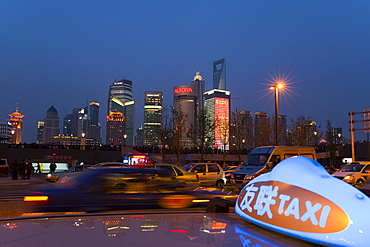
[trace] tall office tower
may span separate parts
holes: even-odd
[[[12,138],[12,126],[10,122],[6,121],[0,121],[0,143],[2,143],[11,144]]]
[[[47,110],[46,114],[46,118],[44,120],[44,127],[42,133],[42,143],[45,144],[52,143],[53,137],[59,135],[60,131],[59,124],[59,119],[58,112],[54,106],[53,105]]]
[[[205,97],[205,108],[212,118],[216,125],[214,133],[215,147],[222,150],[229,150],[229,140],[230,118],[230,91],[221,90],[215,89],[210,90],[204,93]]]
[[[84,108],[74,108],[73,110],[71,122],[71,133],[67,133],[71,135],[72,135],[76,137],[82,137],[83,132],[86,135],[88,131],[88,108],[86,107]]]
[[[254,134],[255,140],[254,142],[255,146],[263,146],[270,145],[270,135],[272,132],[272,130],[269,124],[269,121],[268,114],[264,112],[255,112],[254,125]]]
[[[226,62],[224,57],[223,59],[213,62],[213,89],[226,90]]]
[[[241,121],[244,126],[243,131],[242,130],[243,136],[239,138],[242,140],[243,146],[242,148],[248,150],[254,147],[253,132],[253,121],[252,112],[250,111],[244,111],[244,110],[238,112],[239,116],[241,119]]]
[[[132,99],[132,81],[124,79],[113,82],[110,86],[109,92],[108,103],[107,124],[107,128],[106,143],[113,145],[134,145],[134,117],[135,103]],[[114,121],[110,124],[109,121]],[[122,123],[118,124],[117,121]]]
[[[142,126],[140,127],[136,130],[135,143],[136,146],[143,146],[144,144],[144,129]]]
[[[99,111],[100,103],[96,102],[90,102],[90,108],[89,125],[87,134],[87,138],[90,138],[95,140],[101,143],[101,125],[99,122]]]
[[[161,127],[162,123],[162,110],[163,96],[162,92],[154,91],[146,91],[144,97],[144,145],[158,145],[160,142],[160,137],[157,129]]]
[[[200,74],[200,73],[198,70],[191,83],[191,84],[193,87],[194,91],[194,95],[195,95],[197,99],[196,103],[197,111],[198,114],[204,110],[204,96],[205,84],[204,80]]]
[[[6,120],[9,121],[11,123],[12,127],[11,133],[12,135],[12,139],[11,143],[14,144],[18,144],[22,142],[22,136],[23,120],[22,118],[26,116],[18,112],[18,107],[17,107],[15,112],[14,112],[10,114],[9,113],[10,119]]]
[[[182,86],[178,86],[174,87],[173,104],[174,110],[177,112],[181,112],[186,116],[186,120],[187,120],[184,127],[184,131],[181,139],[184,145],[182,146],[186,147],[190,147],[193,145],[191,141],[187,136],[187,133],[191,126],[195,126],[196,114],[197,114],[196,109],[196,95],[195,97],[193,86],[189,85],[180,85]]]
[[[37,126],[37,138],[36,143],[38,144],[42,144],[42,135],[44,126],[44,122],[42,121],[38,121]]]
[[[63,134],[66,135],[71,135],[72,133],[72,116],[74,115],[70,114],[67,114],[63,119]]]
[[[287,143],[287,116],[285,115],[279,115],[278,118],[278,135],[279,141],[278,145],[286,145]]]

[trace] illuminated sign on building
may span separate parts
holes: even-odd
[[[174,90],[174,94],[181,93],[192,93],[193,91],[193,89],[189,87],[187,88],[175,88]]]
[[[226,98],[215,97],[214,100],[214,115],[217,120],[218,123],[216,124],[215,133],[215,141],[216,147],[222,149],[228,147],[224,146],[228,143],[229,135],[229,102],[230,100]]]

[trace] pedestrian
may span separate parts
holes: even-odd
[[[14,180],[18,180],[18,175],[19,165],[17,161],[17,159],[14,159],[11,165],[12,175],[12,179]]]
[[[57,166],[54,162],[50,164],[49,169],[50,167],[50,172],[55,172],[57,167]]]
[[[41,173],[41,168],[39,163],[37,163],[37,168],[35,172],[36,173],[42,174]]]
[[[21,175],[21,179],[24,180],[26,179],[26,171],[27,165],[24,159],[22,159],[21,163],[19,165],[19,170]]]
[[[26,175],[27,179],[30,179],[31,174],[33,169],[33,167],[32,163],[30,159],[28,159],[26,165]]]

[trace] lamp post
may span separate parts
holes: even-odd
[[[275,91],[275,146],[278,146],[278,93],[279,89],[283,88],[283,83],[278,81],[279,82],[273,83],[275,84],[268,89],[270,89]]]
[[[85,133],[82,133],[81,136],[81,141],[80,145],[81,143],[81,148],[79,149],[84,150],[85,150],[86,142]]]
[[[124,138],[123,141],[123,146],[125,146],[126,138],[127,138],[127,134],[124,134],[123,137]]]

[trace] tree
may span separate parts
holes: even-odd
[[[287,144],[289,146],[312,146],[316,145],[315,140],[317,140],[319,132],[313,130],[314,125],[316,125],[316,124],[310,117],[306,117],[302,115],[300,115],[295,119],[291,119],[291,124],[288,129]]]
[[[204,155],[209,152],[206,152],[209,150],[213,148],[215,123],[209,115],[208,113],[207,115],[207,110],[202,110],[202,111],[198,113],[195,125],[191,124],[189,130],[187,134],[188,137],[192,142],[194,146],[194,150],[199,150],[200,155],[201,153],[201,158],[200,158],[203,163],[204,159]]]
[[[330,120],[327,120],[326,131],[325,133],[327,150],[329,155],[329,168],[334,168],[335,166],[337,148],[336,143],[337,137],[335,133],[334,128],[331,123]]]
[[[166,163],[165,158],[168,145],[171,139],[172,130],[170,124],[170,118],[168,114],[167,108],[164,108],[163,111],[163,117],[161,126],[156,129],[156,130],[159,140],[161,146],[162,160],[163,163]]]
[[[241,155],[242,151],[245,147],[245,144],[249,138],[248,137],[248,131],[249,129],[247,125],[248,125],[248,119],[244,116],[236,109],[235,112],[231,112],[230,130],[230,134],[232,138],[232,143],[233,149],[235,149],[237,153],[238,157],[239,165],[241,162]]]
[[[172,116],[170,120],[171,137],[172,137],[170,141],[171,147],[175,155],[176,155],[177,161],[176,160],[177,165],[181,165],[180,162],[180,156],[182,149],[182,148],[186,143],[186,125],[188,118],[187,114],[182,111],[180,107],[179,111],[172,107]]]

